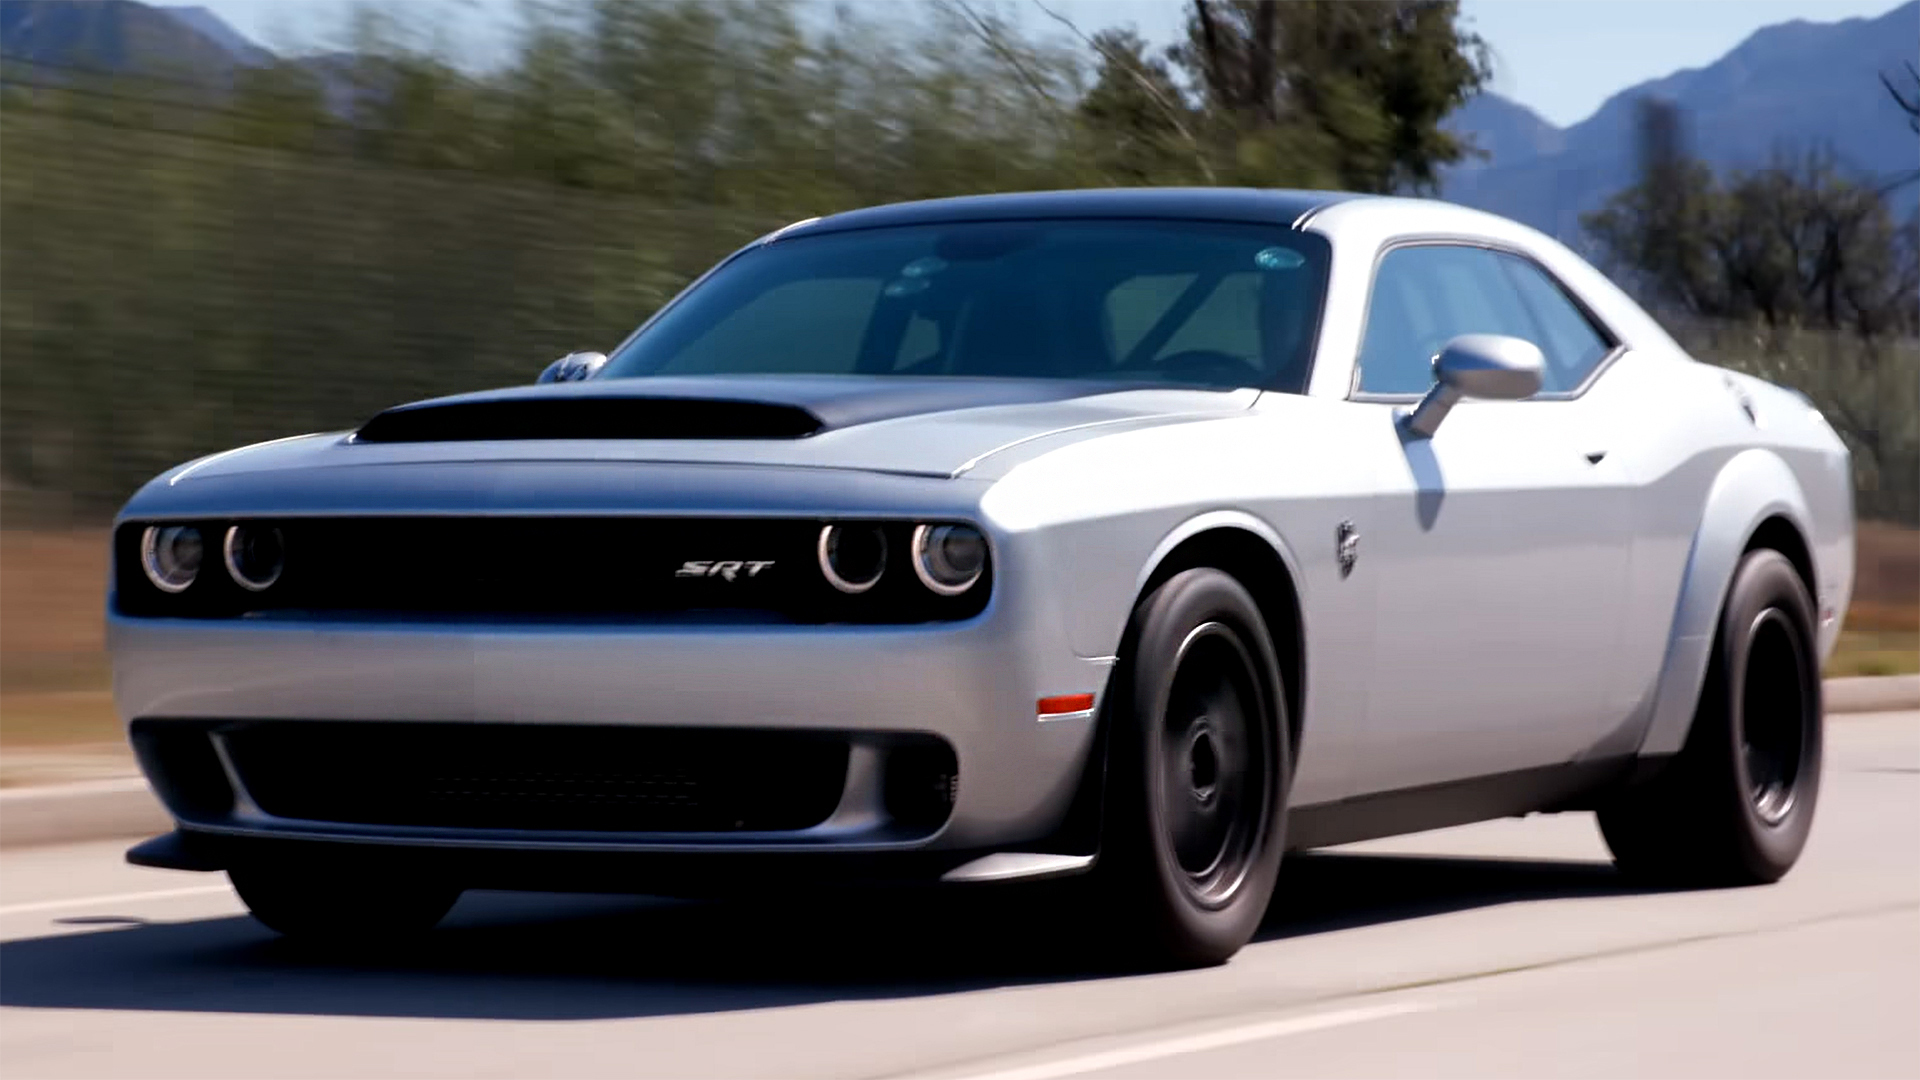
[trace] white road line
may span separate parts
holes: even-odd
[[[1260,1022],[1188,1036],[1165,1039],[999,1071],[960,1075],[954,1080],[1050,1080],[1263,1040],[1301,1034],[1438,1008],[1433,1002],[1411,1002],[1354,1008]]]
[[[0,917],[71,908],[91,907],[156,900],[211,895],[232,892],[230,885],[223,884],[75,898],[41,901],[0,906]]]

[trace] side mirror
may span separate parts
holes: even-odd
[[[536,380],[537,384],[585,380],[596,374],[609,358],[605,354],[591,351],[572,352],[547,366]]]
[[[1540,392],[1545,358],[1537,346],[1520,338],[1488,334],[1469,334],[1452,338],[1432,361],[1436,384],[1412,410],[1401,413],[1400,424],[1413,436],[1430,439],[1453,406],[1464,397],[1511,400],[1524,399]]]

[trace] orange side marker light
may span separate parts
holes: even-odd
[[[1094,695],[1090,693],[1054,696],[1040,699],[1037,704],[1037,713],[1041,718],[1090,711],[1094,704]]]

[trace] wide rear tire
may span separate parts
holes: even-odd
[[[1598,811],[1601,830],[1620,870],[1649,884],[1706,886],[1760,884],[1776,881],[1794,865],[1806,844],[1817,800],[1823,747],[1822,700],[1813,602],[1792,563],[1778,552],[1762,549],[1747,553],[1737,568],[1726,600],[1697,710],[1685,747],[1653,781],[1622,793]]]
[[[1235,579],[1217,569],[1201,568],[1177,573],[1139,603],[1103,718],[1109,726],[1108,792],[1101,850],[1092,880],[1108,950],[1130,966],[1153,969],[1212,965],[1226,961],[1252,938],[1267,911],[1283,849],[1287,781],[1291,771],[1282,680],[1274,648],[1255,601]]]

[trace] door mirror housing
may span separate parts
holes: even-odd
[[[1491,334],[1470,334],[1452,338],[1432,360],[1435,384],[1415,407],[1400,414],[1400,424],[1412,437],[1431,438],[1451,408],[1463,398],[1514,400],[1529,398],[1541,390],[1545,360],[1539,347],[1521,338]]]
[[[536,380],[537,384],[578,381],[593,377],[609,359],[604,353],[590,351],[577,351],[567,355],[547,366]]]

